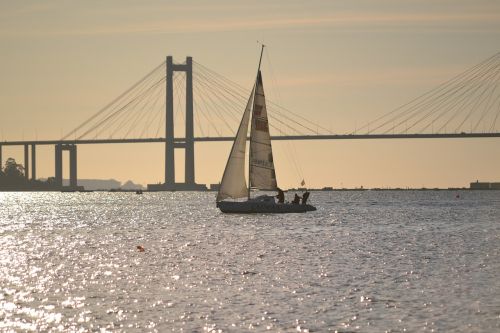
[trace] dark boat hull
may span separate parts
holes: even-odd
[[[224,213],[246,214],[263,213],[303,213],[309,211],[314,211],[317,209],[313,206],[308,204],[304,205],[300,204],[283,203],[283,204],[271,202],[264,202],[252,201],[240,202],[222,201],[217,203],[217,207]]]

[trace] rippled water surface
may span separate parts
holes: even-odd
[[[214,193],[98,193],[0,193],[0,331],[7,331],[155,331],[218,332],[254,331],[311,332],[317,331],[362,332],[442,331],[485,332],[500,331],[500,191],[463,191],[458,199],[453,191],[366,192],[313,192],[311,199],[319,210],[305,214],[269,215],[223,215],[214,206]]]

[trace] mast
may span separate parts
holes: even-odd
[[[265,46],[266,45],[262,44],[261,52],[259,62],[258,68],[258,72],[257,73],[260,71],[261,63],[263,52]]]
[[[251,125],[249,141],[250,145],[249,150],[248,173],[248,200],[250,199],[251,183],[250,179],[251,163],[251,159],[252,153],[251,155],[252,150],[251,146],[253,128],[254,124],[253,117],[253,106],[252,108],[251,121]],[[254,86],[254,96],[256,92],[256,88],[261,65],[261,63],[263,52],[265,46],[266,45],[262,44],[257,74],[256,80]],[[255,105],[255,95],[254,98],[253,104]]]

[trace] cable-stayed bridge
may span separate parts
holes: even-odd
[[[70,187],[77,187],[77,145],[86,144],[165,142],[165,183],[151,187],[158,190],[192,190],[205,188],[195,183],[194,142],[232,141],[248,98],[250,91],[227,78],[187,57],[184,63],[175,63],[170,55],[164,61],[115,99],[59,140],[20,141],[0,142],[0,166],[2,162],[2,146],[23,145],[24,149],[25,175],[30,179],[30,146],[31,150],[31,178],[36,180],[36,145],[55,145],[55,178],[57,186],[62,187],[62,154],[66,149],[70,154]],[[273,140],[334,140],[357,139],[430,138],[475,138],[500,137],[500,53],[497,53],[409,102],[369,122],[364,126],[349,133],[335,133],[302,115],[282,107],[267,99],[267,106]],[[185,149],[185,183],[175,183],[175,149]]]

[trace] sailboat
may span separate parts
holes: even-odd
[[[262,195],[251,198],[251,188],[268,191],[277,191],[278,189],[272,151],[268,120],[262,76],[260,69],[264,45],[262,46],[256,80],[244,111],[224,172],[217,196],[216,205],[223,213],[300,213],[317,210],[314,206],[307,204],[276,203],[274,196]],[[250,138],[248,174],[249,184],[246,184],[245,167],[246,145],[249,124],[250,122]],[[239,199],[247,197],[247,201],[229,201],[225,199]]]

